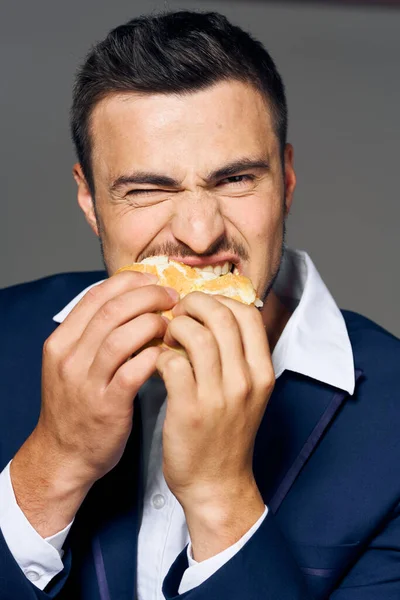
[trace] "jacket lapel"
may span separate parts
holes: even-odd
[[[253,463],[254,475],[264,500],[272,512],[276,513],[298,476],[341,407],[348,397],[348,393],[291,371],[285,371],[277,381],[256,438]],[[355,370],[356,385],[362,374],[362,370]]]

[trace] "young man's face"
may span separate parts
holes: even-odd
[[[280,264],[285,213],[289,211],[296,179],[292,165],[292,148],[288,145],[285,151],[285,173],[282,169],[278,140],[273,129],[272,117],[262,97],[253,87],[239,82],[229,81],[186,95],[113,95],[99,102],[92,113],[92,165],[96,196],[97,221],[91,196],[83,179],[79,166],[75,166],[75,176],[79,185],[78,200],[92,228],[101,237],[104,260],[109,276],[123,265],[161,254],[180,258],[220,256],[230,253],[239,259],[241,272],[250,278],[262,300]],[[210,179],[210,174],[240,161],[267,163],[263,166],[240,167],[227,176],[223,174]],[[129,182],[129,177],[139,173],[171,179],[140,183]]]

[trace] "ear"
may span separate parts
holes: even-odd
[[[94,204],[94,199],[93,199],[88,185],[80,164],[76,163],[73,167],[73,176],[78,186],[77,195],[78,204],[84,213],[86,219],[94,233],[99,237],[99,233],[98,226]]]
[[[285,189],[285,204],[286,216],[289,214],[293,200],[293,196],[296,185],[296,176],[293,163],[294,157],[294,150],[292,144],[286,144],[284,154],[284,167]]]

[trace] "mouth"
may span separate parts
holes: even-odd
[[[232,257],[220,260],[211,259],[189,258],[169,257],[169,261],[176,261],[187,265],[195,269],[197,272],[212,273],[217,277],[225,275],[229,273],[236,275],[241,275],[241,269],[240,260],[235,257],[231,258]]]
[[[146,258],[141,261],[143,263],[156,264],[160,266],[165,265],[172,261],[182,263],[193,268],[200,273],[209,273],[208,277],[212,275],[219,277],[230,273],[234,275],[241,275],[241,265],[239,259],[234,258],[234,260],[221,260],[217,261],[215,259],[186,258],[164,256],[155,256]]]

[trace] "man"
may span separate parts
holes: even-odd
[[[400,355],[399,340],[358,314],[339,310],[306,253],[284,249],[285,225],[295,186],[292,147],[286,143],[287,115],[284,86],[269,55],[259,43],[217,13],[179,12],[136,19],[114,30],[92,50],[77,76],[72,113],[72,130],[79,160],[74,169],[79,203],[91,228],[99,237],[106,272],[61,274],[1,291],[2,353],[0,599],[29,600],[37,598],[118,600],[186,597],[195,600],[283,599],[388,600],[400,597],[400,496],[399,387],[396,368]],[[127,271],[111,277],[120,266],[162,254],[199,267],[231,262],[252,281],[264,305],[261,311],[223,297],[194,292],[179,302],[175,292],[156,285],[153,277]],[[141,348],[156,337],[173,346],[182,345],[190,358],[157,347]],[[159,312],[173,308],[175,319],[168,325]]]

